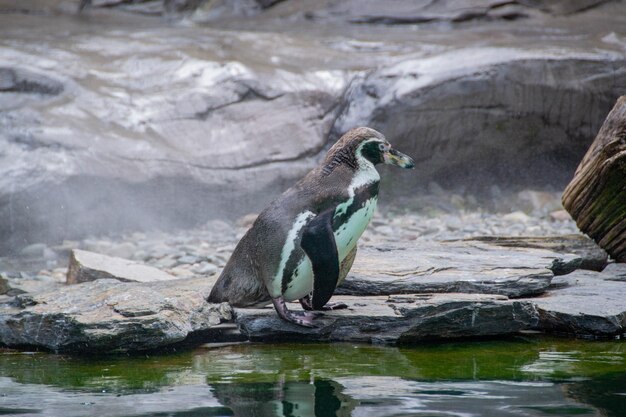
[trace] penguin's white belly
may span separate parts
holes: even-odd
[[[352,214],[350,218],[335,231],[334,235],[339,257],[339,263],[341,264],[345,258],[357,244],[358,240],[367,227],[372,217],[377,205],[377,197],[373,197],[365,202],[364,206]],[[305,255],[299,263],[293,274],[289,285],[283,296],[286,301],[291,301],[299,299],[311,293],[313,289],[313,274],[312,265],[310,259]]]
[[[353,213],[349,219],[334,232],[335,239],[338,251],[340,264],[356,245],[358,240],[367,227],[370,222],[377,205],[377,197],[373,197],[366,201],[363,207]]]

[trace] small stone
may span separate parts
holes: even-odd
[[[113,247],[108,251],[107,251],[110,256],[112,256],[127,259],[132,259],[133,255],[137,251],[137,247],[133,244],[129,242],[124,242],[124,243],[117,245]]]
[[[173,267],[177,265],[178,263],[177,259],[171,258],[172,257],[168,257],[160,259],[154,263],[157,268],[164,269],[168,269]]]
[[[46,249],[48,249],[46,244],[42,243],[35,243],[25,247],[20,250],[20,255],[35,258],[39,257],[43,257]]]
[[[572,220],[572,218],[569,213],[565,210],[555,210],[557,211],[552,211],[549,215],[552,220],[557,221],[567,221]]]
[[[375,231],[380,234],[388,236],[390,236],[394,234],[394,229],[390,226],[386,225],[383,225],[375,227]]]
[[[454,231],[459,230],[463,227],[463,223],[461,219],[457,217],[451,216],[445,219],[446,228],[451,231]]]
[[[523,223],[527,223],[530,219],[528,215],[521,211],[516,211],[502,216],[502,220],[509,222]]]
[[[132,260],[141,261],[145,261],[149,258],[146,251],[142,250],[138,250],[133,254],[131,258]]]
[[[198,256],[188,255],[184,255],[186,256],[179,257],[177,261],[178,261],[178,264],[195,264],[199,262],[200,262],[200,258],[196,257]]]
[[[529,190],[525,190],[518,193],[518,197],[521,203],[527,207],[524,208],[530,211],[546,211],[544,210],[552,211],[557,210],[561,205],[560,198],[556,193],[552,193],[540,191]]]
[[[430,181],[428,185],[428,191],[436,196],[446,196],[446,192],[437,182],[433,181]]]
[[[43,258],[48,261],[55,261],[57,260],[57,256],[56,252],[51,249],[47,247],[45,247],[43,251]]]
[[[194,266],[193,271],[198,274],[205,275],[212,275],[217,272],[219,268],[215,265],[207,262],[202,262],[196,266]]]
[[[168,270],[171,274],[177,277],[191,277],[194,275],[192,271],[188,269],[189,265],[180,265],[175,267]]]
[[[239,218],[236,222],[237,227],[247,228],[251,227],[254,222],[257,218],[259,214],[253,213],[249,213]]]

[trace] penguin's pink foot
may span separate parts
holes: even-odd
[[[279,316],[283,319],[287,321],[301,326],[308,327],[315,327],[313,321],[321,315],[320,313],[314,313],[306,311],[297,311],[293,312],[288,309],[282,296],[272,299],[273,304]]]

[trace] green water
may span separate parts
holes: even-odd
[[[450,343],[401,348],[345,344],[286,344],[274,345],[246,344],[160,355],[118,356],[89,358],[39,353],[0,352],[0,415],[45,416],[396,416],[626,416],[626,345],[622,342],[594,342],[553,339],[520,338],[508,341]]]

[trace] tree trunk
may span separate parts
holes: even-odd
[[[606,119],[590,148],[576,170],[574,177],[565,190],[562,198],[563,206],[572,216],[580,230],[589,235],[618,262],[626,262],[626,96],[621,96]]]

